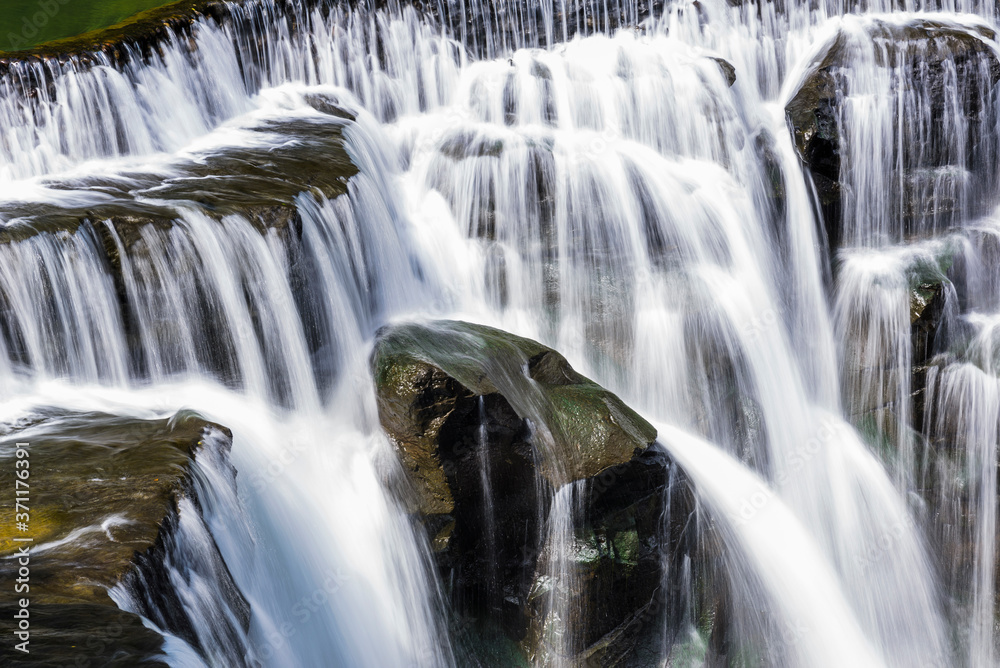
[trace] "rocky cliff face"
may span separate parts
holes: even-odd
[[[927,236],[970,206],[976,207],[976,182],[989,179],[993,172],[984,165],[983,142],[991,136],[987,115],[993,86],[1000,80],[1000,63],[990,44],[994,36],[987,27],[926,19],[903,21],[850,18],[814,55],[812,63],[785,108],[801,160],[808,166],[815,186],[831,251],[835,253],[843,244],[856,245],[859,240],[850,219],[868,194],[861,174],[844,151],[875,151],[894,168],[893,192],[885,198],[892,208],[884,213],[900,222],[900,230],[880,230],[891,241]],[[864,95],[877,93],[879,98],[904,97],[909,113],[898,112],[885,128],[879,126],[875,111],[866,109]],[[946,109],[959,108],[968,126],[963,130],[943,124]],[[869,132],[864,123],[870,123],[871,136],[859,135],[851,148],[845,135],[847,125],[855,132]]]

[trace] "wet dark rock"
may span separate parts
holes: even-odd
[[[327,115],[338,117],[346,120],[355,121],[354,115],[340,105],[339,100],[333,96],[319,92],[309,92],[304,97],[305,101],[316,110]]]
[[[711,59],[717,62],[730,87],[735,84],[737,77],[735,68],[732,63],[720,57],[711,57]]]
[[[911,330],[912,364],[911,389],[913,400],[913,428],[916,433],[922,433],[924,429],[925,404],[927,373],[936,355],[941,349],[942,339],[947,335],[944,331],[947,291],[946,280],[932,282],[921,282],[911,291]]]
[[[344,148],[343,128],[354,119],[330,108],[321,116],[285,121],[267,121],[252,127],[251,132],[275,135],[274,145],[226,146],[171,164],[168,174],[132,172],[96,177],[86,176],[45,180],[44,185],[56,191],[70,192],[85,203],[71,205],[6,203],[0,212],[0,243],[20,240],[40,232],[75,231],[85,222],[111,221],[127,248],[131,248],[143,226],[150,224],[165,230],[173,226],[180,213],[169,204],[194,205],[210,217],[218,219],[228,215],[241,215],[261,230],[294,227],[297,214],[296,200],[302,193],[331,200],[347,192],[349,180],[359,172]],[[317,98],[311,104],[323,106]],[[154,205],[148,200],[161,200]]]
[[[931,101],[930,117],[938,120],[931,130],[932,140],[920,147],[922,167],[907,170],[902,179],[904,191],[900,212],[909,234],[916,234],[923,220],[947,215],[958,203],[945,197],[935,199],[933,208],[920,194],[936,179],[961,179],[966,170],[975,171],[978,137],[969,137],[966,153],[970,164],[952,166],[944,151],[946,130],[939,122],[945,115],[946,94],[954,90],[956,80],[963,111],[973,130],[985,112],[983,99],[990,97],[990,91],[983,89],[980,74],[985,64],[989,80],[986,85],[991,88],[1000,80],[1000,62],[988,43],[996,36],[989,30],[961,29],[952,24],[926,19],[907,24],[871,19],[865,26],[876,45],[876,64],[881,67],[897,67],[905,80],[927,92]],[[848,36],[841,31],[815,58],[807,75],[785,108],[800,158],[810,170],[817,193],[831,253],[841,246],[843,197],[841,175],[842,138],[839,117],[844,96],[850,93],[847,73],[852,66]],[[902,146],[904,164],[914,164],[916,158],[908,153],[918,147]]]
[[[406,458],[411,450],[423,458],[433,453],[443,421],[453,409],[458,396],[489,397],[497,395],[512,407],[514,414],[531,425],[539,473],[555,486],[593,476],[610,467],[628,461],[655,440],[655,429],[610,392],[575,371],[559,353],[536,342],[488,327],[459,322],[444,321],[428,325],[403,325],[381,331],[372,360],[383,424]],[[428,490],[437,487],[428,481],[420,481]]]
[[[650,448],[624,464],[608,469],[586,482],[582,490],[582,514],[576,518],[569,568],[573,587],[555,592],[566,600],[571,620],[563,620],[574,633],[566,646],[571,654],[561,657],[574,665],[614,666],[634,664],[644,651],[657,655],[662,646],[664,629],[676,628],[681,610],[670,608],[678,603],[674,582],[663,576],[664,553],[672,560],[691,549],[684,528],[693,509],[693,499],[682,474],[663,449]],[[534,660],[550,661],[562,652],[550,642],[559,624],[546,614],[553,584],[546,579],[546,561],[552,556],[543,551],[529,600],[532,623],[525,645]],[[680,563],[672,563],[673,573],[681,573]]]
[[[98,666],[110,668],[168,668],[161,650],[163,639],[160,634],[144,626],[140,617],[110,605],[75,602],[31,605],[31,635],[28,655],[11,649],[7,639],[0,648],[0,660],[6,668],[33,668],[55,666]],[[17,609],[6,601],[0,604],[0,613],[8,620]]]
[[[911,366],[912,428],[917,435],[925,432],[925,402],[928,371],[953,344],[958,332],[954,331],[958,294],[951,278],[955,263],[962,255],[954,245],[946,244],[933,262],[916,264],[909,272],[911,338]]]
[[[693,504],[686,484],[668,485],[679,473],[663,450],[649,447],[656,431],[612,394],[576,372],[559,353],[533,341],[490,328],[458,322],[438,322],[427,325],[401,325],[381,331],[372,358],[381,422],[400,455],[410,491],[402,496],[425,530],[452,604],[452,630],[457,650],[467,665],[524,665],[544,652],[545,607],[546,519],[555,489],[572,482],[583,487],[583,513],[577,518],[580,549],[572,566],[581,574],[579,590],[571,592],[580,630],[574,643],[575,660],[613,666],[662,635],[662,619],[670,614],[660,557],[662,539],[682,544],[684,520],[664,525],[665,504],[674,496],[675,518],[685,518]]]
[[[254,131],[281,138],[272,147],[227,147],[217,153],[201,156],[198,161],[178,165],[178,174],[141,190],[136,190],[131,194],[168,200],[190,201],[202,205],[209,214],[216,217],[235,213],[244,215],[252,222],[257,222],[263,227],[284,226],[294,213],[294,200],[302,193],[312,193],[331,199],[346,192],[348,179],[358,172],[343,147],[342,129],[345,123],[344,118],[332,117],[305,120],[272,122],[255,127]]]
[[[840,235],[841,196],[840,191],[840,140],[836,109],[837,89],[833,59],[828,55],[802,87],[786,108],[794,131],[795,143],[801,159],[809,167],[819,199],[831,249],[839,247]]]
[[[162,665],[162,636],[143,626],[138,615],[118,609],[108,590],[119,587],[150,603],[143,613],[151,618],[158,604],[184,611],[168,575],[164,547],[178,540],[179,507],[183,498],[198,503],[194,482],[194,457],[206,454],[206,442],[221,450],[210,455],[227,458],[230,432],[191,413],[180,413],[169,419],[144,420],[91,413],[67,413],[41,410],[0,432],[0,450],[13,454],[16,442],[28,441],[31,498],[28,536],[33,538],[30,581],[31,653],[12,665],[75,665],[79,659],[92,662],[88,665],[133,666]],[[213,543],[215,554],[207,556],[222,566],[214,573],[226,600],[220,601],[243,628],[232,633],[244,633],[249,624],[249,606],[232,579]],[[0,557],[10,557],[22,544],[11,540],[21,534],[14,529],[13,497],[0,501],[2,535]],[[183,612],[162,626],[201,650],[191,619]],[[0,579],[13,583],[17,561],[0,558]],[[0,472],[5,490],[14,488],[14,466]],[[7,598],[0,608],[5,617],[11,607]]]

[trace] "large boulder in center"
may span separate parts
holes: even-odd
[[[403,498],[428,534],[434,556],[451,601],[452,631],[458,654],[473,665],[524,665],[549,654],[551,617],[547,600],[567,593],[581,604],[573,639],[563,645],[575,658],[630,654],[642,639],[652,617],[666,613],[656,596],[661,587],[660,525],[672,463],[662,450],[651,447],[657,431],[610,392],[575,371],[561,354],[536,342],[492,328],[462,322],[446,321],[388,327],[379,332],[372,358],[380,421],[397,450],[410,490]],[[589,547],[567,557],[578,574],[568,593],[546,587],[553,556],[548,539],[548,516],[555,493],[569,485],[580,486],[582,515],[574,518],[574,530]]]
[[[603,470],[628,461],[655,441],[656,429],[612,393],[575,371],[561,354],[534,341],[488,327],[463,322],[441,321],[430,324],[405,324],[380,331],[372,359],[380,418],[412,475],[423,512],[450,512],[453,502],[445,485],[438,452],[440,432],[462,397],[490,402],[502,399],[519,419],[529,421],[539,473],[554,487],[599,474]]]

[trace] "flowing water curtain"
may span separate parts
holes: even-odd
[[[737,147],[746,140],[716,62],[689,58],[685,51],[663,38],[648,44],[625,35],[615,39],[589,38],[563,55],[517,52],[511,62],[496,61],[471,67],[466,92],[458,93],[457,108],[445,112],[453,130],[428,129],[410,159],[410,177],[427,193],[424,205],[443,195],[463,236],[481,240],[474,248],[486,274],[488,295],[512,318],[546,304],[538,334],[597,362],[613,351],[618,363],[627,358],[634,334],[629,315],[638,299],[659,310],[658,283],[684,284],[689,258],[703,256],[708,263],[762,264],[766,273],[775,264],[750,229],[767,229],[754,219],[741,224],[730,210],[705,202],[709,183],[726,183],[735,198],[765,199],[761,165]],[[723,162],[749,183],[728,184],[729,176],[707,164],[684,161],[687,156]],[[674,99],[705,108],[707,116],[682,114]],[[778,307],[763,308],[772,324],[779,325]],[[584,69],[578,62],[592,56],[594,65]],[[636,88],[644,92],[641,104],[632,99]],[[680,122],[656,123],[664,114]],[[690,218],[707,219],[703,225],[690,225]]]
[[[978,310],[995,311],[994,272],[986,265],[992,224],[981,217],[995,204],[995,168],[978,147],[990,147],[997,139],[994,88],[996,60],[990,29],[973,18],[943,19],[930,30],[903,17],[846,18],[827,56],[847,44],[854,54],[839,71],[844,92],[843,107],[837,122],[841,140],[840,187],[844,187],[842,245],[838,261],[836,316],[839,328],[844,392],[849,416],[895,473],[898,488],[908,492],[913,509],[934,550],[938,565],[956,599],[946,609],[960,637],[962,665],[992,665],[994,650],[992,623],[995,520],[995,431],[994,378],[983,378],[965,359],[984,364],[991,354],[974,337],[989,338]],[[969,481],[967,490],[951,483],[955,474]]]
[[[928,490],[940,505],[940,512],[958,521],[934,525],[932,535],[935,546],[942,555],[944,576],[955,595],[953,616],[967,621],[959,626],[968,666],[993,665],[996,653],[994,634],[995,597],[996,523],[998,421],[1000,417],[1000,382],[988,366],[987,373],[971,364],[955,362],[932,374],[927,386],[927,400],[932,409],[926,429],[928,440],[935,448],[928,465]]]
[[[338,598],[368,603],[362,612],[313,613],[310,626],[320,638],[324,629],[361,627],[336,650],[345,663],[448,665],[448,651],[437,638],[435,613],[414,608],[407,622],[393,617],[411,604],[433,605],[416,538],[379,487],[370,454],[387,447],[370,434],[374,424],[363,393],[335,398],[346,379],[364,378],[363,342],[390,311],[424,293],[419,266],[400,233],[398,204],[385,198],[390,160],[363,118],[347,134],[352,161],[370,176],[356,176],[337,199],[310,192],[262,211],[250,205],[227,216],[184,199],[192,183],[199,196],[225,196],[225,175],[190,173],[184,159],[158,164],[154,187],[128,163],[102,163],[103,196],[76,198],[64,194],[91,185],[90,177],[52,176],[35,192],[41,205],[37,210],[22,197],[6,209],[11,221],[1,250],[7,255],[2,282],[5,350],[12,359],[3,383],[5,393],[50,378],[129,389],[141,404],[143,386],[153,384],[166,404],[196,402],[194,390],[176,396],[168,386],[221,382],[235,389],[238,403],[261,402],[260,423],[249,424],[245,408],[224,408],[235,397],[220,388],[199,404],[236,430],[247,481],[262,480],[250,497],[270,499],[252,511],[261,546],[293,542],[314,556],[295,567],[296,552],[281,553],[276,562],[252,561],[259,568],[234,569],[240,558],[234,548],[225,554],[243,589],[254,595],[256,625],[251,631],[251,645],[274,665],[313,663],[331,655],[329,642],[291,644],[274,631],[325,581],[337,563],[351,575]],[[317,517],[329,517],[361,503],[371,532],[333,520],[312,528],[297,524],[305,539],[291,540],[276,518],[302,506],[290,489],[329,484],[342,475],[344,498],[328,508],[329,495],[319,494]],[[264,122],[245,118],[249,134],[234,140],[231,127],[210,140],[204,155],[209,161],[246,150],[287,114],[318,118],[313,107],[294,94],[266,112]],[[367,546],[370,555],[322,552],[339,534]],[[279,595],[261,582],[262,573],[300,572]],[[327,463],[320,449],[332,433],[344,435],[332,446],[351,466]],[[105,219],[82,207],[109,205],[116,214]],[[329,421],[338,427],[294,430],[298,420],[317,425]],[[274,461],[286,462],[289,449],[292,461],[269,475]],[[190,535],[178,549],[199,550]],[[227,652],[220,644],[205,651],[216,657]],[[235,508],[214,509],[233,521]],[[371,554],[393,555],[391,559],[373,562]],[[269,434],[268,439],[244,439],[248,434]],[[103,390],[92,385],[88,392],[99,398]],[[384,628],[377,644],[370,635]]]
[[[945,271],[960,239],[948,239],[875,252],[866,250],[843,251],[835,313],[841,344],[842,383],[849,418],[894,471],[901,488],[913,486],[916,469],[920,422],[919,406],[914,406],[914,393],[920,393],[919,378],[914,378],[914,366],[922,364],[945,346],[943,335],[929,347],[913,332],[913,324],[934,314],[933,335],[957,308],[958,297]]]
[[[939,32],[911,24],[905,19],[852,19],[844,20],[840,41],[834,48],[849,52],[843,72],[844,101],[838,122],[846,150],[841,161],[841,180],[845,196],[843,206],[843,240],[849,246],[872,246],[940,233],[961,225],[990,204],[996,190],[997,173],[991,157],[995,152],[997,116],[993,85],[1000,73],[989,28],[973,20],[967,27],[958,21],[953,29]]]
[[[535,276],[571,277],[556,284],[556,296],[546,298],[563,321],[557,333],[561,347],[600,363],[600,347],[588,356],[580,336],[600,342],[602,335],[610,341],[609,349],[620,349],[621,335],[599,331],[599,312],[601,280],[612,288],[630,274],[614,271],[621,259],[629,263],[636,236],[652,248],[662,266],[652,266],[640,284],[644,290],[662,280],[664,268],[681,279],[659,284],[672,292],[656,295],[648,303],[655,309],[677,302],[690,323],[685,338],[711,350],[708,355],[694,356],[693,373],[711,402],[700,414],[717,427],[699,423],[696,428],[708,430],[714,438],[732,439],[730,447],[776,478],[813,530],[821,534],[825,548],[841,563],[842,576],[851,580],[850,594],[868,621],[885,630],[879,634],[879,643],[904,665],[914,653],[941,653],[941,635],[927,630],[939,627],[929,586],[929,574],[912,527],[904,523],[902,542],[890,550],[905,568],[878,575],[886,580],[886,586],[873,591],[858,564],[876,548],[876,542],[904,519],[906,513],[859,442],[841,427],[835,428],[838,436],[818,445],[819,455],[808,456],[809,476],[801,474],[802,450],[815,427],[804,421],[788,420],[788,414],[812,416],[784,331],[783,317],[779,317],[769,272],[775,260],[761,247],[760,233],[768,230],[758,218],[745,219],[746,199],[740,199],[740,184],[731,185],[733,201],[718,201],[718,183],[730,184],[722,170],[690,162],[681,163],[684,174],[666,172],[686,186],[679,189],[658,177],[646,176],[646,164],[663,171],[662,159],[656,152],[629,150],[631,137],[612,146],[632,159],[628,168],[657,186],[646,189],[638,178],[622,187],[618,200],[629,203],[638,187],[646,198],[636,212],[619,204],[610,214],[602,197],[609,185],[600,185],[589,174],[602,174],[604,183],[617,184],[619,163],[604,151],[600,162],[567,161],[564,180],[556,180],[556,221],[570,221],[557,228],[556,251],[541,259],[542,266],[553,263],[558,271],[536,270]],[[505,127],[490,134],[483,130],[455,133],[473,153],[455,153],[461,143],[451,140],[431,164],[454,180],[430,182],[450,201],[453,213],[471,217],[467,225],[457,220],[459,230],[470,236],[502,234],[505,228],[519,230],[520,219],[504,220],[504,211],[520,211],[543,218],[547,212],[537,202],[545,198],[520,200],[520,191],[503,184],[520,182],[518,176],[533,172],[515,170],[520,160],[536,166],[541,161],[533,156],[547,148],[532,135],[526,151],[518,136]],[[486,94],[503,92],[505,106],[482,104],[491,113],[486,120],[518,128],[520,113],[537,124],[526,131],[538,134],[537,123],[560,125],[566,117],[552,112],[559,107],[546,104],[548,93],[558,100],[560,87],[557,67],[547,66],[544,70],[532,64],[533,78],[523,78],[523,98],[507,83],[479,89]],[[669,343],[655,348],[641,363],[643,370],[630,380],[647,388],[645,377],[669,375],[673,370],[663,364],[682,359],[688,365],[687,354],[668,356],[662,353],[678,349]],[[697,424],[700,415],[680,400],[684,391],[667,391],[665,397],[648,401],[649,410],[673,411],[684,423]],[[876,485],[879,511],[868,521],[855,489]],[[660,224],[655,242],[634,233],[638,221]],[[506,291],[519,284],[516,271],[526,265],[507,261]],[[699,198],[701,185],[710,181],[715,184],[713,203]],[[849,505],[845,512],[831,516],[824,508],[833,501]],[[491,64],[503,77],[503,70],[520,65],[516,54],[512,62]],[[671,192],[670,206],[657,204],[652,193]],[[843,480],[829,478],[828,468],[845,469]],[[576,229],[575,242],[562,242],[559,234]],[[736,360],[729,373],[718,371],[726,359]],[[728,155],[707,153],[698,157],[724,161]],[[561,185],[574,195],[563,202],[558,190]],[[734,413],[728,409],[735,399],[747,403]],[[698,129],[678,132],[689,138],[698,138]],[[922,584],[915,588],[906,584],[915,574]],[[586,272],[568,274],[582,261]],[[644,267],[641,251],[633,266]],[[603,116],[590,112],[588,124]],[[671,212],[680,218],[675,227],[671,225]],[[508,208],[503,205],[505,196],[516,205]],[[581,199],[595,204],[575,208]],[[613,366],[597,372],[606,378]],[[573,182],[582,180],[584,187],[577,191]],[[755,324],[762,313],[772,317]],[[736,436],[730,436],[733,427],[741,423]],[[546,170],[537,169],[544,185]],[[576,320],[573,312],[591,315]],[[589,285],[596,278],[600,287],[596,290]],[[545,238],[534,247],[546,249]],[[625,300],[624,311],[636,308]],[[557,151],[561,137],[555,135],[554,142]],[[673,146],[673,150],[684,154],[684,147]],[[520,75],[516,72],[507,75],[507,81]],[[664,223],[654,217],[663,211]],[[635,137],[648,142],[656,137]],[[833,354],[831,345],[822,354]],[[525,243],[511,244],[523,250]],[[669,316],[653,322],[669,322]]]
[[[3,266],[0,270],[0,311],[3,315],[2,337],[7,379],[15,372],[27,371],[39,377],[56,377],[70,375],[92,382],[124,383],[129,375],[129,363],[121,319],[116,303],[114,283],[108,274],[99,249],[101,244],[91,228],[72,234],[41,235],[0,244]]]
[[[352,159],[362,168],[348,195],[331,201],[304,195],[295,202],[302,239],[257,230],[243,215],[214,218],[182,206],[166,228],[142,227],[137,241],[110,236],[122,260],[121,286],[107,277],[103,224],[9,245],[17,274],[6,277],[3,307],[17,316],[5,343],[19,373],[63,375],[121,385],[131,375],[161,379],[185,373],[214,376],[306,413],[313,412],[375,326],[422,295],[402,288],[432,274],[447,290],[431,308],[459,307],[556,343],[655,414],[708,435],[767,477],[794,509],[793,522],[817,563],[831,563],[821,580],[852,608],[840,620],[862,619],[870,637],[846,643],[852,652],[871,644],[901,665],[940,653],[940,629],[926,585],[930,581],[904,507],[860,442],[837,421],[812,452],[811,439],[825,423],[811,401],[836,411],[836,400],[820,388],[833,345],[800,348],[791,340],[826,333],[814,289],[789,299],[782,282],[821,283],[805,206],[769,202],[772,170],[752,138],[784,132],[773,115],[749,106],[778,93],[780,80],[810,40],[791,36],[787,55],[778,43],[795,20],[812,36],[822,17],[845,10],[829,3],[811,11],[796,3],[779,23],[773,6],[724,7],[722,2],[667,15],[690,41],[731,52],[753,91],[730,90],[718,63],[656,34],[666,23],[646,26],[652,34],[591,37],[550,52],[511,51],[571,36],[575,25],[602,33],[613,26],[596,2],[541,3],[541,18],[516,3],[469,6],[466,16],[447,6],[448,37],[412,10],[371,14],[292,4],[287,15],[270,3],[251,3],[221,28],[206,20],[193,28],[195,55],[180,40],[147,63],[81,63],[26,65],[5,82],[12,121],[3,168],[13,177],[67,169],[85,159],[174,151],[237,113],[254,109],[257,89],[293,80],[346,86],[363,105]],[[893,370],[904,367],[906,313],[900,271],[888,277],[888,307],[863,288],[873,273],[856,272],[861,305],[888,321],[860,359],[888,357]],[[934,233],[966,217],[977,192],[958,170],[943,171],[911,187],[957,207],[942,220],[938,208],[916,224],[921,233]],[[782,578],[765,568],[767,548],[750,529],[728,541],[752,541],[759,556],[731,563],[733,588],[759,578],[764,591]],[[805,666],[821,644],[798,644],[754,617],[732,621],[738,637],[770,639]],[[859,169],[847,173],[870,187],[852,210],[884,200],[899,188]],[[875,212],[872,238],[899,238],[896,203]],[[976,162],[961,141],[934,149],[946,167]],[[762,146],[779,146],[779,170],[790,193],[797,175],[784,141],[765,139]],[[860,82],[879,90],[922,56],[905,48],[900,67]],[[899,124],[909,136],[938,141],[924,115],[914,113]],[[123,286],[138,325],[90,320],[121,312],[115,293]],[[848,136],[888,142],[877,126],[865,136],[849,108],[841,122]],[[302,261],[317,269],[323,283],[303,290],[292,269]],[[85,297],[57,284],[75,274],[102,287]],[[954,98],[946,137],[960,136],[964,99]],[[24,108],[20,89],[50,79],[56,83]],[[160,89],[199,102],[190,108],[147,97]],[[407,171],[403,200],[391,196],[396,159]],[[447,244],[468,256],[435,264],[435,249]],[[847,397],[865,396],[882,380],[861,379]],[[971,605],[981,613],[988,583],[979,577]],[[453,221],[437,223],[445,241],[428,234],[433,213]],[[779,592],[772,602],[796,608],[795,592]],[[782,226],[799,234],[799,241],[781,249]],[[716,21],[743,36],[727,46]],[[974,646],[983,647],[983,615],[978,613]],[[418,226],[413,247],[395,232]],[[919,90],[896,101],[922,108]],[[633,5],[612,5],[631,26]],[[887,396],[907,396],[899,374]],[[988,523],[978,525],[977,545],[988,542]],[[871,166],[871,156],[857,151],[854,166]],[[760,591],[755,584],[743,596],[745,610]],[[749,47],[748,38],[761,39],[760,54]],[[52,260],[30,267],[36,253]],[[315,507],[333,511],[325,495]],[[889,107],[876,120],[896,119]]]
[[[935,333],[946,345],[937,347],[926,371],[921,434],[926,443],[920,464],[920,489],[930,505],[938,511],[929,525],[929,539],[940,560],[940,572],[953,596],[949,601],[950,614],[956,619],[963,646],[961,654],[967,665],[992,665],[996,655],[996,638],[992,627],[996,593],[995,571],[996,503],[996,452],[998,444],[997,363],[997,306],[996,273],[993,260],[996,249],[996,223],[994,217],[980,220],[966,230],[952,256],[954,262],[949,274],[957,290],[962,311],[944,318],[944,331]]]

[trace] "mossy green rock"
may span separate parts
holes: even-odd
[[[94,51],[111,50],[121,53],[123,44],[149,42],[164,37],[166,30],[186,25],[202,16],[219,16],[226,12],[225,4],[219,0],[53,0],[48,3],[15,0],[15,4],[0,23],[0,53],[14,58],[32,56],[58,56]]]
[[[0,425],[0,459],[8,464],[0,468],[0,487],[11,491],[0,500],[0,581],[13,582],[18,564],[11,557],[25,543],[12,540],[24,536],[32,539],[29,601],[32,618],[31,655],[16,658],[28,665],[72,665],[81,658],[93,665],[161,665],[162,636],[144,626],[138,616],[118,609],[107,592],[132,571],[139,556],[155,549],[169,517],[177,512],[178,497],[190,493],[194,456],[209,428],[229,432],[190,413],[180,413],[169,419],[145,420],[101,414],[39,411],[12,425]],[[20,531],[14,520],[15,470],[29,470],[28,531]],[[15,453],[18,442],[27,442],[29,469],[14,469]],[[13,604],[9,596],[0,607],[5,616]]]
[[[531,340],[488,327],[450,320],[425,324],[405,324],[384,329],[378,337],[372,359],[381,422],[395,444],[418,490],[421,510],[428,514],[449,513],[454,502],[437,451],[437,435],[461,392],[479,396],[501,394],[520,418],[530,421],[541,474],[555,487],[593,476],[610,467],[627,462],[655,441],[656,429],[623,403],[618,397],[575,371],[560,353]]]
[[[691,504],[683,495],[686,486],[668,487],[674,468],[664,450],[650,446],[657,431],[610,392],[575,371],[561,354],[539,343],[489,327],[451,321],[391,326],[379,332],[371,359],[381,423],[396,446],[415,493],[406,497],[416,518],[424,525],[454,618],[452,633],[460,665],[528,665],[553,658],[552,640],[565,621],[573,631],[563,660],[574,665],[627,665],[658,640],[667,613],[662,594],[662,553],[676,554],[660,544],[667,501],[678,515],[664,539],[679,546]],[[567,567],[575,573],[572,584],[554,590],[549,574],[552,556],[545,525],[556,489],[579,480],[579,513],[573,517],[574,542]],[[552,596],[571,599],[572,619],[560,620],[549,613]]]

